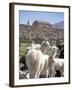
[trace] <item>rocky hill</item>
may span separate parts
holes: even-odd
[[[19,27],[19,38],[20,42],[28,42],[33,40],[34,41],[37,43],[40,43],[44,40],[48,40],[51,44],[55,44],[55,43],[59,42],[63,43],[64,41],[64,30],[63,29],[53,28],[51,24],[46,22],[38,21],[34,21],[32,25],[28,25],[20,24]]]

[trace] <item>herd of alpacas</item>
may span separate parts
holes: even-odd
[[[29,79],[36,78],[34,79],[38,78],[42,78],[45,77],[43,78],[56,77],[63,77],[64,75],[64,59],[55,58],[56,54],[57,54],[58,48],[55,46],[51,46],[49,42],[48,41],[43,41],[40,46],[40,44],[35,44],[33,41],[29,47],[27,47],[27,52],[25,58],[25,62],[28,69],[28,71],[24,72],[23,73],[20,69],[19,71],[20,77],[23,78],[23,77],[27,79],[31,78]]]

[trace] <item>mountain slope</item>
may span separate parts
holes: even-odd
[[[52,25],[52,28],[63,29],[64,29],[64,21],[61,21]]]

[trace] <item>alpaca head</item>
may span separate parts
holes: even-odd
[[[51,48],[51,47],[48,41],[43,41],[41,45],[41,49],[43,53],[44,53],[47,48]]]
[[[53,57],[55,57],[57,53],[58,49],[56,46],[52,46],[52,51]]]
[[[41,45],[42,46],[47,47],[51,47],[49,42],[47,41],[43,41]]]
[[[52,50],[57,51],[58,49],[58,47],[54,46],[52,46]]]

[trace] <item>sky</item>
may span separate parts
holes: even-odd
[[[40,21],[49,22],[50,24],[54,24],[64,20],[64,13],[62,12],[63,13],[59,12],[48,12],[34,11],[28,11],[20,10],[19,13],[19,24],[27,24],[28,20],[30,21],[30,25],[32,25],[32,23],[36,20]]]

